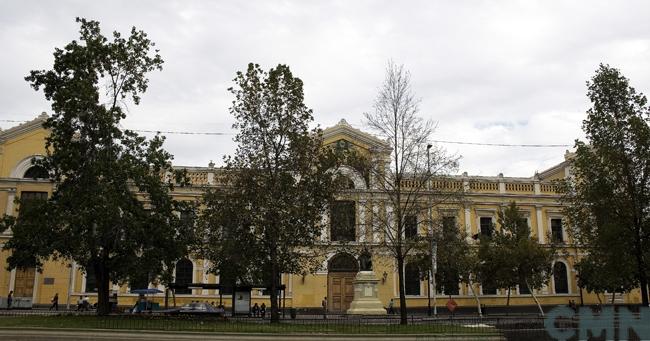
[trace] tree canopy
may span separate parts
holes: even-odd
[[[488,236],[480,236],[477,272],[478,279],[484,288],[505,288],[509,289],[519,285],[522,291],[527,289],[535,300],[543,316],[543,312],[535,295],[534,290],[540,289],[547,283],[553,273],[551,267],[556,252],[553,244],[545,245],[539,244],[537,238],[531,236],[530,228],[526,219],[521,213],[515,202],[511,202],[507,207],[498,212],[497,222],[500,229],[493,229],[492,234]]]
[[[592,79],[587,83],[588,89],[587,95],[592,103],[582,126],[587,141],[576,141],[576,150],[571,159],[571,177],[561,182],[562,200],[566,205],[565,213],[569,221],[570,231],[576,244],[585,250],[587,255],[580,265],[583,270],[599,264],[603,268],[592,273],[609,274],[611,269],[621,266],[621,270],[630,271],[636,285],[641,288],[642,304],[648,306],[648,258],[650,254],[650,220],[647,213],[650,208],[650,132],[649,119],[650,110],[645,96],[634,89],[618,69],[601,64]],[[588,287],[600,287],[604,280],[586,274],[581,276],[582,284]]]
[[[147,73],[161,69],[163,62],[145,32],[133,29],[127,38],[114,31],[112,41],[101,34],[99,22],[78,18],[80,37],[54,52],[54,64],[51,70],[32,71],[26,79],[36,91],[42,89],[47,100],[51,101],[53,113],[43,125],[50,133],[46,140],[46,156],[37,164],[47,170],[56,186],[52,195],[47,201],[36,204],[20,200],[20,215],[13,225],[13,236],[3,248],[13,251],[8,262],[10,267],[40,266],[51,257],[74,261],[87,272],[95,275],[98,288],[98,314],[109,313],[109,283],[123,282],[145,273],[150,280],[170,281],[174,262],[187,253],[188,244],[193,241],[193,224],[181,219],[178,213],[194,209],[191,204],[174,201],[170,194],[176,179],[184,183],[182,173],[171,168],[171,155],[163,149],[164,137],[158,136],[148,139],[128,130],[120,129],[120,123],[126,116],[123,105],[129,98],[137,105],[148,86]]]
[[[322,216],[340,188],[337,172],[338,157],[331,148],[323,148],[320,129],[309,129],[313,119],[312,111],[304,103],[303,82],[292,74],[288,66],[281,64],[265,72],[259,65],[250,63],[245,72],[238,72],[234,80],[235,86],[229,89],[235,97],[230,110],[236,121],[233,127],[239,131],[235,138],[237,148],[234,154],[225,158],[226,165],[223,176],[224,187],[209,193],[203,198],[207,210],[204,216],[210,223],[205,225],[210,247],[216,247],[215,252],[205,254],[219,268],[212,271],[229,271],[237,266],[241,272],[232,274],[239,278],[265,278],[269,280],[272,322],[278,321],[277,290],[281,273],[304,273],[317,269],[321,264]],[[231,251],[218,246],[223,240],[242,247],[236,256],[227,254]],[[235,262],[229,266],[218,259],[217,255],[225,255],[227,260]],[[221,213],[210,210],[222,206]],[[239,218],[230,220],[233,212]],[[251,264],[256,267],[241,268]],[[254,273],[248,275],[243,269]]]
[[[447,154],[443,148],[429,144],[430,139],[435,129],[434,122],[422,119],[419,115],[419,100],[415,97],[411,84],[411,74],[402,66],[389,61],[383,83],[380,87],[374,105],[374,112],[364,114],[367,124],[374,132],[387,139],[389,150],[372,162],[369,169],[370,176],[376,189],[368,201],[369,205],[384,206],[383,210],[376,210],[369,206],[367,210],[372,216],[374,235],[380,236],[375,247],[389,254],[395,259],[398,270],[398,278],[401,324],[407,324],[407,310],[404,271],[406,258],[414,255],[428,244],[418,230],[418,226],[429,225],[428,233],[433,234],[431,226],[432,218],[431,210],[441,205],[456,201],[461,193],[450,188],[442,189],[429,186],[431,179],[435,178],[442,181],[457,168],[457,158]]]

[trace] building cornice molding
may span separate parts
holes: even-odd
[[[43,129],[43,123],[47,120],[49,116],[44,112],[32,120],[13,127],[6,130],[0,131],[0,144],[8,140],[27,133],[41,129]]]

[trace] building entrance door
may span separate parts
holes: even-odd
[[[345,313],[349,308],[354,296],[354,291],[353,282],[358,270],[358,261],[352,256],[345,253],[334,255],[328,264],[328,293],[327,308],[328,312]]]
[[[35,268],[29,268],[25,269],[17,269],[16,272],[14,288],[14,297],[19,297],[32,298],[34,288],[35,272]]]

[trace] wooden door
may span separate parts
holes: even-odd
[[[347,312],[354,297],[354,292],[353,281],[356,273],[331,273],[328,277],[328,311],[333,312]]]
[[[26,269],[17,269],[16,272],[14,290],[14,297],[23,297],[32,298],[33,294],[34,286],[35,272],[35,268],[30,268]]]

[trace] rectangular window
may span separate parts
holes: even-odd
[[[405,237],[408,239],[412,239],[417,237],[418,233],[418,226],[417,217],[414,215],[408,215],[410,216],[406,216],[405,223]]]
[[[492,235],[493,226],[491,217],[480,217],[480,234],[483,236],[488,236],[488,237]]]
[[[25,191],[24,192],[23,190],[20,197],[23,202],[26,202],[34,200],[47,200],[48,196],[48,193],[46,192]]]
[[[92,266],[85,268],[86,272],[86,275],[85,292],[89,293],[98,291],[96,283],[96,278],[95,274],[94,269]]]
[[[495,295],[497,294],[497,290],[495,287],[485,286],[487,285],[482,285],[481,290],[482,288],[482,294],[485,295]]]
[[[456,217],[452,216],[445,216],[447,217],[443,217],[442,228],[443,226],[443,233],[445,234],[454,233],[456,230]]]
[[[552,241],[554,242],[561,243],[565,240],[563,240],[563,236],[562,219],[551,219],[551,229]]]
[[[355,209],[355,201],[335,201],[332,205],[330,212],[330,225],[331,241],[355,241],[356,224]]]

